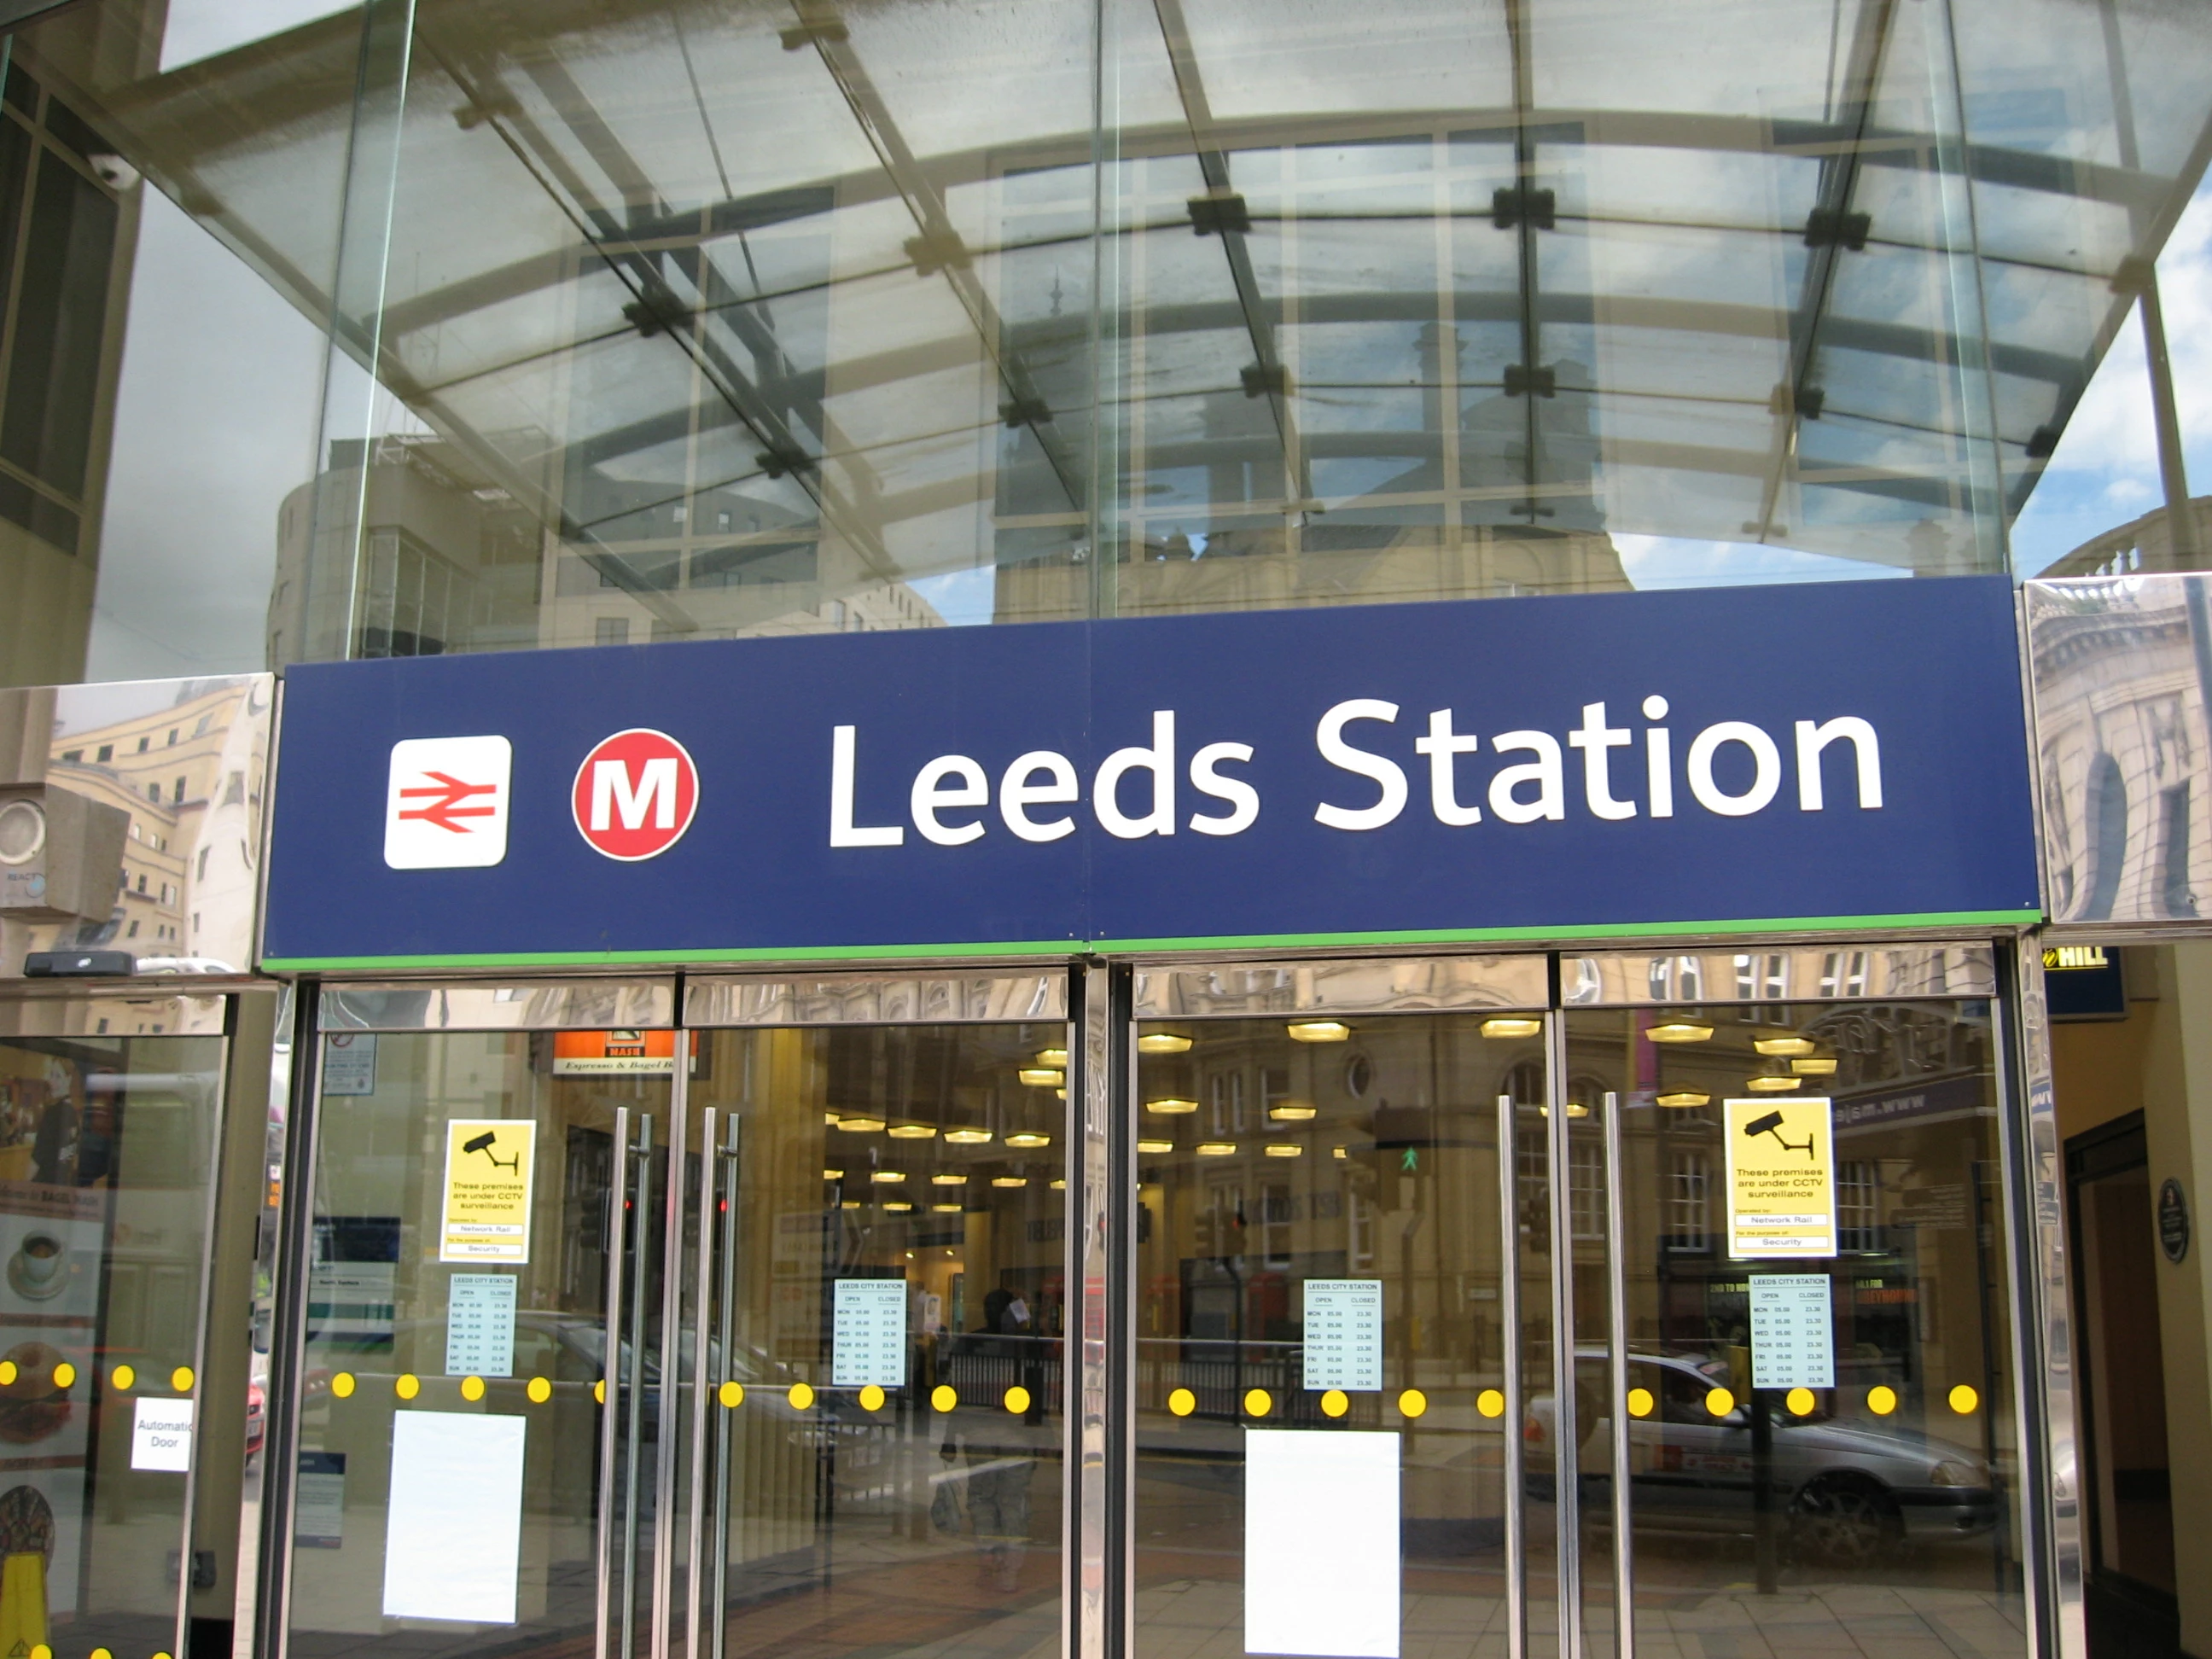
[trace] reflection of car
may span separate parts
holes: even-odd
[[[1904,1541],[1976,1534],[1994,1527],[1998,1511],[1989,1468],[1980,1453],[1917,1430],[1815,1414],[1799,1419],[1778,1411],[1773,1414],[1769,1490],[1799,1556],[1832,1567],[1869,1565]],[[1681,1355],[1633,1354],[1630,1359],[1630,1388],[1647,1389],[1656,1401],[1651,1415],[1631,1423],[1632,1500],[1638,1527],[1693,1532],[1752,1532],[1758,1474],[1747,1402],[1716,1419],[1706,1407],[1711,1390],[1730,1382],[1726,1363]],[[1611,1420],[1601,1404],[1589,1398],[1579,1403],[1586,1435],[1578,1457],[1584,1501],[1601,1521],[1610,1499]],[[1553,1492],[1553,1401],[1547,1395],[1530,1401],[1523,1430],[1531,1494],[1547,1499]],[[1586,1350],[1577,1356],[1584,1367],[1603,1364],[1604,1350]]]
[[[266,1395],[262,1385],[258,1382],[249,1383],[245,1425],[245,1455],[250,1457],[261,1449],[265,1431],[266,1419]]]

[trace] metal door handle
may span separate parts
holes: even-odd
[[[710,1333],[709,1322],[717,1233],[715,1194],[720,1159],[716,1154],[717,1109],[706,1108],[701,1118],[700,1188],[693,1328],[692,1409],[690,1415],[690,1489],[689,1506],[685,1622],[688,1659],[699,1659],[705,1517]],[[683,1034],[679,1034],[678,1050],[684,1048]]]
[[[598,1554],[597,1620],[595,1627],[595,1659],[608,1659],[612,1589],[611,1560],[621,1389],[619,1364],[629,1152],[629,1109],[618,1108],[615,1115],[611,1180],[607,1188],[609,1212],[606,1231],[607,1270],[604,1312],[600,1430],[600,1472],[597,1525]]]
[[[1526,1586],[1522,1530],[1524,1517],[1523,1462],[1521,1436],[1522,1397],[1517,1199],[1516,1103],[1511,1094],[1503,1094],[1497,1099],[1501,1245],[1500,1315],[1504,1352],[1502,1462],[1504,1489],[1508,1659],[1522,1659],[1526,1650]]]

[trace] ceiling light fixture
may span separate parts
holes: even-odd
[[[878,1118],[860,1117],[846,1117],[837,1120],[836,1127],[846,1132],[862,1133],[881,1132],[885,1127],[884,1121]]]
[[[1060,1068],[1040,1067],[1022,1067],[1018,1073],[1019,1081],[1026,1086],[1046,1088],[1057,1088],[1065,1083],[1065,1072]]]
[[[1061,1048],[1048,1048],[1036,1052],[1034,1059],[1037,1066],[1063,1069],[1066,1066],[1068,1060],[1068,1051]]]
[[[1040,1133],[1025,1131],[1010,1134],[1006,1137],[1006,1144],[1011,1147],[1027,1149],[1042,1147],[1049,1145],[1050,1136]]]
[[[1027,1184],[1027,1177],[1002,1176],[993,1177],[991,1183],[994,1188],[1017,1188],[1024,1187]]]
[[[1656,1042],[1668,1043],[1701,1042],[1710,1040],[1713,1035],[1713,1027],[1702,1022],[1683,1019],[1670,1019],[1646,1028],[1644,1034],[1647,1039]]]
[[[1792,1072],[1800,1076],[1831,1076],[1838,1070],[1838,1060],[1832,1057],[1792,1058],[1791,1066]]]
[[[1524,1038],[1538,1035],[1543,1027],[1540,1018],[1525,1016],[1493,1017],[1483,1021],[1480,1029],[1483,1036],[1494,1039]]]
[[[1755,1038],[1753,1045],[1757,1054],[1770,1057],[1790,1057],[1807,1055],[1814,1053],[1817,1045],[1811,1040],[1799,1035]]]
[[[945,1131],[944,1138],[948,1144],[968,1146],[988,1144],[994,1137],[990,1130],[976,1127],[962,1127]]]
[[[1148,1054],[1171,1054],[1185,1053],[1192,1048],[1194,1040],[1189,1036],[1174,1033],[1161,1031],[1141,1034],[1136,1041],[1139,1052]]]
[[[1278,1158],[1294,1158],[1303,1156],[1303,1146],[1292,1144],[1269,1144],[1263,1148],[1266,1157]]]
[[[1317,1109],[1310,1103],[1286,1102],[1269,1109],[1268,1115],[1271,1120],[1278,1121],[1304,1121],[1314,1119],[1317,1115]]]
[[[1141,1154],[1158,1155],[1171,1153],[1175,1148],[1172,1140],[1140,1139],[1136,1143],[1137,1149]]]
[[[1801,1086],[1799,1079],[1793,1076],[1755,1076],[1747,1079],[1747,1086],[1754,1092],[1767,1093],[1794,1091]]]
[[[1198,1102],[1170,1096],[1146,1101],[1145,1109],[1150,1113],[1170,1115],[1191,1114],[1198,1111]]]
[[[1198,1157],[1223,1157],[1233,1155],[1237,1150],[1235,1143],[1219,1142],[1201,1142],[1195,1146],[1194,1151]]]
[[[1310,1043],[1327,1043],[1347,1041],[1351,1034],[1351,1028],[1340,1021],[1322,1019],[1292,1022],[1286,1026],[1287,1034],[1292,1040]]]
[[[887,1132],[892,1139],[917,1139],[934,1138],[939,1132],[935,1126],[909,1123],[891,1126]]]
[[[1655,1098],[1660,1107],[1680,1109],[1698,1108],[1710,1103],[1711,1096],[1705,1092],[1686,1088],[1660,1091]]]
[[[939,1173],[931,1177],[932,1184],[939,1186],[955,1186],[966,1184],[969,1179],[967,1174],[952,1174]]]

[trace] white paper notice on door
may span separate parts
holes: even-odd
[[[906,1377],[907,1337],[907,1286],[903,1279],[836,1279],[833,1305],[832,1387],[855,1388],[873,1384],[892,1390],[904,1387]]]
[[[1309,1279],[1303,1285],[1303,1387],[1307,1390],[1379,1391],[1382,1387],[1382,1286],[1380,1279]]]
[[[1826,1389],[1834,1387],[1833,1322],[1830,1280],[1827,1275],[1753,1273],[1749,1278],[1753,1386],[1762,1389]]]
[[[502,1273],[455,1273],[451,1276],[445,1370],[448,1376],[510,1376],[513,1371],[517,1280],[514,1275]]]
[[[386,1616],[500,1624],[516,1623],[526,1419],[517,1415],[398,1411],[393,1419],[382,1610]]]
[[[1244,1649],[1249,1655],[1326,1656],[1328,1659],[1399,1659],[1401,1611],[1400,1436],[1395,1432],[1248,1431],[1245,1435]]]

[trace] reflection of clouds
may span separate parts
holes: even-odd
[[[1910,576],[1911,570],[1764,544],[1623,534],[1611,538],[1632,586],[1639,590],[1810,582]]]
[[[2133,313],[2116,337],[2069,422],[2060,443],[2012,530],[2014,568],[2031,575],[2092,538],[2160,506],[2163,499],[2144,346],[2138,317]],[[2171,368],[2192,495],[2212,491],[2212,178],[2201,184],[2160,256],[2158,271]]]

